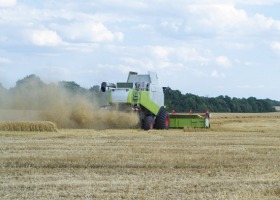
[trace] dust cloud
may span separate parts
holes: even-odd
[[[58,84],[44,84],[36,77],[25,80],[24,84],[20,84],[13,88],[8,90],[0,86],[0,121],[50,121],[55,123],[59,129],[76,128],[107,129],[111,129],[134,128],[138,126],[139,122],[139,116],[135,113],[131,113],[100,109],[100,100],[101,102],[100,93],[87,90],[79,91],[74,92]]]

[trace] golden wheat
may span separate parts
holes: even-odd
[[[208,129],[151,130],[145,131],[138,129],[109,129],[105,130],[79,129],[57,130],[59,131],[48,135],[43,132],[14,132],[4,131],[0,132],[0,199],[279,199],[280,191],[280,156],[280,118],[271,116],[265,117],[232,118],[212,118],[212,128]]]
[[[31,121],[29,122],[0,122],[0,131],[22,131],[41,132],[55,132],[57,131],[57,127],[56,126],[53,122],[47,121],[37,121],[31,122]]]

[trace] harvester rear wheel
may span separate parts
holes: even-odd
[[[161,107],[158,113],[157,117],[155,121],[155,127],[158,129],[168,129],[169,127],[170,120],[169,113],[163,108],[165,107]]]
[[[146,116],[144,119],[143,124],[143,128],[144,130],[148,130],[153,129],[154,124],[153,123],[153,117],[151,116]]]

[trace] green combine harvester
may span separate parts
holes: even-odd
[[[165,109],[164,104],[164,95],[163,88],[159,84],[158,78],[156,73],[150,72],[147,74],[141,75],[135,72],[129,72],[128,78],[126,82],[119,82],[115,84],[103,82],[101,85],[101,91],[108,94],[109,98],[109,104],[117,109],[121,110],[126,111],[132,110],[138,112],[141,122],[141,126],[144,130],[157,129],[180,128],[188,127],[199,128],[210,128],[209,118],[209,114],[174,113],[169,114],[169,112]]]

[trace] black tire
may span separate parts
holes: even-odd
[[[146,116],[144,119],[143,124],[143,128],[144,130],[148,130],[153,129],[154,124],[153,121],[153,117],[151,116]]]
[[[155,127],[158,129],[167,129],[169,128],[170,120],[169,113],[163,108],[165,107],[161,107],[156,118],[155,123]]]

